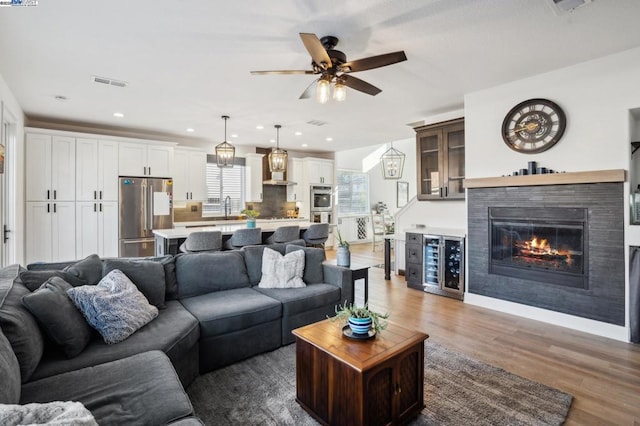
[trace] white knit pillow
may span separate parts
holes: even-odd
[[[261,288],[292,288],[305,287],[306,285],[302,279],[305,265],[305,254],[303,250],[297,250],[284,256],[275,250],[265,247],[263,252],[262,265],[262,276],[258,286]]]

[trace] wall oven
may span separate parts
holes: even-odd
[[[333,188],[330,186],[311,186],[311,197],[310,195],[311,204],[310,209],[312,214],[320,212],[331,212],[333,208],[332,196]]]

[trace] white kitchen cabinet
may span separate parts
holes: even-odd
[[[175,149],[174,153],[173,170],[172,176],[173,180],[173,197],[176,202],[184,202],[193,200],[202,201],[206,199],[206,175],[207,153],[203,151],[199,151],[182,149]]]
[[[72,260],[76,259],[75,218],[75,202],[58,201],[54,202],[38,201],[40,202],[26,202],[26,263],[41,262],[51,262]]]
[[[27,134],[25,155],[26,161],[26,201],[75,201],[75,184],[75,138],[70,137],[35,134]]]
[[[306,173],[306,183],[313,185],[314,184],[321,184],[332,185],[334,180],[333,178],[334,172],[334,164],[333,160],[317,158],[312,158],[308,157],[303,159],[303,166]]]
[[[78,138],[76,141],[76,201],[92,201],[103,200],[116,201],[118,197],[118,142],[93,139],[88,139]]]
[[[118,204],[116,201],[96,202],[86,201],[86,202],[76,202],[76,253],[78,258],[83,258],[91,254],[96,253],[102,257],[118,257]]]
[[[303,193],[304,188],[303,161],[301,158],[288,158],[287,175],[287,180],[298,183],[295,185],[287,185],[287,201],[290,202],[303,201],[304,194]]]
[[[173,147],[169,146],[139,143],[120,142],[119,147],[119,176],[126,176],[171,177],[171,168],[173,157]]]
[[[245,180],[246,188],[245,192],[246,202],[263,202],[263,174],[262,170],[263,154],[256,154],[250,153],[245,155],[245,168],[246,178]]]

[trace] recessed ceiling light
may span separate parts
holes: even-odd
[[[306,143],[304,143],[300,146],[304,147],[308,147],[308,144]]]
[[[187,127],[186,132],[193,133],[195,130],[192,128],[188,128]]]
[[[124,114],[120,112],[116,112],[112,115],[115,117],[119,118],[123,118],[124,116]]]
[[[326,141],[329,142],[333,141],[333,138],[332,137],[328,137],[327,136]]]
[[[256,129],[260,130],[264,129],[264,126],[262,125],[258,125],[257,124]]]
[[[294,134],[297,136],[301,136],[302,134],[302,132],[298,131],[297,130]]]
[[[238,138],[238,134],[234,134],[236,133],[230,135],[232,136],[230,137],[234,138]]]
[[[269,141],[270,143],[274,143],[277,141],[274,139],[270,139]]]

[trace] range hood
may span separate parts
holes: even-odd
[[[297,185],[297,182],[290,181],[284,180],[284,173],[282,172],[274,172],[271,174],[271,178],[272,179],[263,181],[264,186],[265,185],[278,185],[282,186]]]

